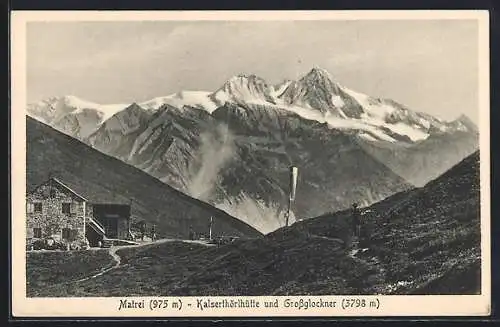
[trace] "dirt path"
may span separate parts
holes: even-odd
[[[78,283],[91,279],[98,277],[112,270],[117,268],[121,263],[121,257],[116,254],[116,251],[121,247],[113,247],[109,249],[109,254],[112,256],[114,263],[113,265],[107,268],[96,274],[74,281],[74,283]]]
[[[143,247],[165,243],[170,242],[178,242],[191,243],[203,245],[207,246],[213,246],[215,245],[204,243],[206,242],[194,240],[170,239],[162,239],[152,242],[143,243],[139,244],[129,245],[113,246],[109,248],[109,254],[112,258],[114,263],[105,269],[93,275],[85,277],[81,279],[71,282],[74,283],[78,283],[86,281],[103,275],[117,268],[121,265],[121,257],[117,253],[118,250],[126,248],[130,248]]]
[[[352,247],[348,252],[348,256],[355,261],[365,266],[372,267],[376,268],[375,280],[377,281],[374,287],[377,291],[378,294],[385,294],[387,290],[385,281],[386,279],[386,271],[379,257],[375,255],[368,256],[363,258],[363,253],[370,250],[369,247],[363,248],[359,248],[359,240],[356,240]]]
[[[327,240],[337,242],[343,244],[344,244],[344,241],[341,239],[337,238],[333,238],[325,236],[316,235],[312,234],[308,235],[312,238],[319,239]]]
[[[129,245],[113,246],[108,249],[109,255],[113,258],[113,263],[106,268],[99,272],[89,276],[70,282],[71,283],[78,283],[93,279],[103,275],[121,266],[121,257],[117,253],[117,251],[126,248],[144,247],[154,245],[170,242],[180,242],[196,244],[202,245],[208,247],[216,246],[216,245],[197,240],[168,239],[161,239],[154,242],[150,242],[133,245]],[[338,243],[338,250],[344,245],[344,241],[338,238],[332,238],[324,236],[314,235],[310,234],[309,236],[312,238],[326,240],[336,242]],[[230,253],[227,253],[221,256],[222,258]],[[217,261],[218,257],[214,262]]]
[[[339,238],[330,237],[319,235],[311,234],[306,235],[310,238],[314,239],[325,240],[337,243],[337,247],[333,249],[333,251],[337,251],[345,247],[345,241]]]

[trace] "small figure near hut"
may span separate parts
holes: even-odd
[[[157,237],[156,232],[156,226],[154,223],[151,228],[151,241],[155,242],[153,241],[155,241]]]
[[[146,223],[145,221],[141,221],[139,227],[140,228],[141,240],[144,241],[144,237],[146,236]]]
[[[190,240],[194,240],[195,238],[196,237],[193,229],[191,225],[189,228],[189,238]]]
[[[352,218],[352,225],[353,233],[355,237],[359,237],[361,233],[361,213],[358,207],[358,203],[353,203],[352,208],[351,214]]]

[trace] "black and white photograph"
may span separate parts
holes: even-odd
[[[24,63],[13,86],[20,96],[11,109],[13,126],[24,126],[11,136],[20,143],[19,173],[11,178],[22,190],[13,229],[19,261],[12,260],[25,281],[19,291],[24,299],[121,298],[114,309],[141,308],[140,301],[126,299],[140,297],[221,297],[238,302],[246,298],[273,297],[259,309],[271,310],[296,297],[353,296],[390,296],[483,296],[489,281],[489,203],[489,178],[483,165],[489,165],[489,102],[484,57],[489,45],[481,43],[482,16],[412,18],[381,17],[316,19],[313,11],[299,19],[272,19],[272,14],[247,13],[248,19],[233,19],[237,14],[206,15],[210,20],[172,13],[166,19],[118,19],[110,18],[88,19],[89,15],[54,20],[42,15],[24,22],[17,61]]]

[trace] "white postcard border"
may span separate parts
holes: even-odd
[[[11,119],[12,225],[11,253],[12,289],[12,313],[14,317],[112,317],[207,317],[318,316],[483,316],[491,314],[490,196],[489,65],[489,15],[487,11],[472,10],[466,11],[451,10],[437,11],[424,10],[412,11],[395,10],[391,11],[242,11],[235,12],[219,11],[116,11],[112,12],[94,11],[13,11],[11,17]],[[174,302],[180,299],[186,305],[181,309],[160,310],[140,309],[118,310],[121,298],[26,298],[25,218],[26,168],[26,119],[26,23],[32,21],[114,21],[175,20],[243,20],[251,21],[272,20],[431,20],[464,19],[477,20],[479,28],[479,71],[480,145],[481,207],[482,295],[430,296],[323,296],[235,297],[151,297],[127,298],[150,304],[155,298]],[[196,307],[198,299],[217,301],[223,299],[256,299],[260,302],[280,300],[281,308],[237,309],[225,308],[202,310]],[[325,301],[336,301],[338,307],[326,309],[314,308],[283,307],[286,299],[305,303],[311,299],[317,301],[321,298]],[[378,298],[380,308],[341,309],[344,299],[364,299],[371,303]]]

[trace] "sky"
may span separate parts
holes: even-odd
[[[464,113],[478,123],[478,26],[475,20],[336,21],[181,21],[109,22],[29,22],[27,28],[27,100],[32,103],[51,96],[74,95],[83,99],[103,104],[140,102],[184,90],[216,91],[229,77],[242,73],[254,74],[263,78],[269,83],[277,83],[287,79],[298,79],[315,66],[328,70],[336,81],[351,89],[376,97],[391,98],[416,111],[426,112],[449,121]]]

